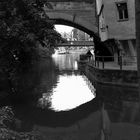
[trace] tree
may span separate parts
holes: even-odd
[[[38,54],[38,50],[39,46],[46,47],[50,54],[53,52],[55,47],[58,42],[63,40],[58,32],[55,31],[53,21],[50,20],[43,9],[44,4],[45,6],[46,0],[1,0],[0,3],[0,57],[0,67],[2,70],[7,76],[12,89],[13,82],[16,81],[16,74],[19,68],[26,63],[26,64],[30,64],[29,62],[39,57]]]
[[[1,17],[0,24],[0,31],[1,29],[0,38],[0,42],[2,45],[0,49],[1,53],[2,53],[8,57],[12,57],[16,60],[24,62],[26,59],[30,60],[34,56],[36,55],[35,50],[36,46],[37,48],[39,43],[41,45],[44,47],[48,47],[51,50],[55,47],[58,42],[62,39],[60,34],[55,31],[53,22],[50,20],[43,9],[44,4],[45,6],[46,0],[5,0],[7,1],[1,0],[0,5],[1,5],[0,10],[0,19]]]

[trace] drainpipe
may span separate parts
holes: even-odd
[[[140,0],[135,0],[135,15],[136,29],[136,42],[137,56],[137,68],[138,76],[138,80],[139,88],[138,86],[139,98],[139,105],[140,103]]]

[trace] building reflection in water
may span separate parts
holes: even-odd
[[[104,110],[102,114],[103,120],[103,129],[106,138],[112,140],[139,140],[139,135],[140,113],[140,108],[138,100],[138,92],[137,88],[124,87],[110,86],[97,84],[95,87],[96,87],[96,94],[100,94],[103,100],[103,106]]]
[[[78,66],[77,61],[79,58],[79,54],[77,53],[69,53],[71,54],[59,55],[53,55],[53,59],[55,64],[59,69],[60,70],[78,70]]]

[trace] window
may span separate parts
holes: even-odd
[[[127,3],[125,2],[121,3],[116,3],[117,8],[118,12],[118,17],[120,21],[127,20],[128,20],[128,14]]]

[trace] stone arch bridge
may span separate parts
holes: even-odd
[[[55,24],[59,24],[71,26],[79,29],[85,32],[94,37],[95,36],[97,35],[98,31],[98,27],[96,13],[96,0],[48,0],[48,1],[44,8],[46,12],[50,19],[55,20]]]
[[[48,0],[46,6],[45,4],[44,9],[49,18],[55,21],[55,24],[59,24],[71,26],[81,30],[85,32],[94,38],[95,49],[97,52],[101,52],[101,56],[103,52],[103,55],[112,55],[112,54],[108,48],[105,45],[103,48],[101,43],[100,45],[100,38],[98,35],[98,20],[96,12],[96,0]]]

